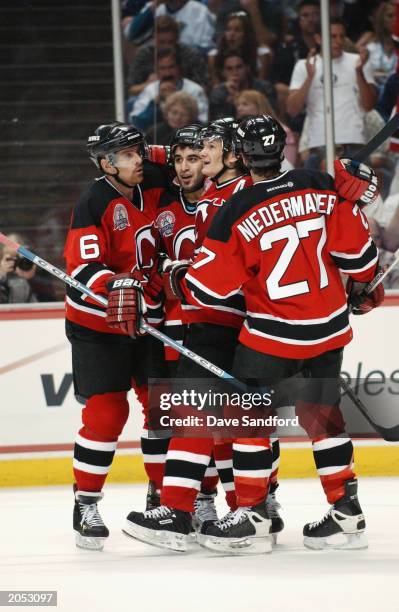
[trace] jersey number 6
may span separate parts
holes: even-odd
[[[100,251],[98,243],[98,236],[94,234],[86,235],[80,238],[80,252],[82,260],[97,259],[100,255]]]

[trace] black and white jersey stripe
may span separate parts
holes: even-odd
[[[318,344],[348,331],[349,327],[349,312],[348,307],[346,304],[326,317],[315,319],[283,319],[266,314],[261,314],[253,312],[248,312],[245,325],[249,333],[287,344],[306,345]]]
[[[308,319],[294,320],[284,319],[267,314],[262,314],[251,312],[247,312],[247,318],[244,324],[251,334],[258,335],[268,339],[288,344],[303,345],[308,345],[317,344],[344,333],[350,328],[349,323],[349,312],[346,304],[326,317],[314,319]]]
[[[78,281],[90,288],[101,276],[113,274],[113,272],[101,263],[91,263],[89,264],[83,264],[79,266],[72,271],[71,276]],[[66,292],[66,300],[69,305],[78,310],[101,317],[105,317],[105,308],[99,304],[95,305],[86,301],[88,297],[76,289],[68,286]]]
[[[361,250],[357,253],[352,254],[330,251],[330,254],[338,268],[345,274],[357,273],[362,272],[374,266],[378,260],[378,250],[371,236]]]
[[[246,313],[245,299],[242,291],[238,290],[232,292],[225,296],[220,295],[212,291],[195,279],[188,273],[185,277],[186,283],[188,288],[191,292],[196,301],[206,307],[210,307],[217,310],[228,312],[244,317]],[[182,309],[193,309],[191,305],[182,304]]]

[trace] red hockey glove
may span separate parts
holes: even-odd
[[[161,300],[164,289],[163,272],[163,265],[166,260],[170,261],[166,254],[160,253],[156,263],[149,271],[140,270],[136,270],[132,273],[132,277],[140,282],[143,288],[145,296],[147,296],[156,303]]]
[[[361,315],[366,314],[376,307],[380,306],[384,299],[385,291],[382,283],[378,284],[372,292],[367,294],[364,290],[367,284],[354,281],[351,277],[347,280],[346,290],[348,297],[348,303],[352,308],[351,312],[355,315]]]
[[[165,295],[169,299],[183,299],[183,292],[180,285],[180,282],[184,277],[191,262],[187,260],[177,261],[179,260],[173,261],[168,259],[163,262],[163,275]]]
[[[372,168],[364,164],[348,159],[339,159],[334,161],[335,181],[335,187],[339,196],[356,204],[360,207],[375,203],[379,194],[379,187],[378,178]]]
[[[145,314],[146,308],[142,287],[140,283],[128,274],[121,274],[113,276],[107,283],[108,295],[108,305],[106,311],[106,323],[112,328],[120,328],[127,334],[134,338],[139,334],[139,329],[141,316]]]

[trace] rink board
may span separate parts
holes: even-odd
[[[48,306],[36,305],[32,308],[0,306],[0,337],[2,349],[0,359],[0,423],[0,486],[26,486],[68,483],[72,481],[71,456],[74,437],[80,425],[81,405],[76,402],[73,394],[70,349],[64,334],[63,304],[53,304]],[[355,386],[357,378],[373,377],[375,372],[389,380],[399,379],[398,339],[399,295],[389,295],[384,306],[363,317],[351,317],[355,340],[346,348],[343,368]],[[145,478],[139,447],[142,419],[141,409],[132,393],[130,397],[131,416],[122,435],[110,477],[111,482],[142,482]],[[356,467],[360,475],[399,475],[399,445],[374,441],[364,442],[356,451]],[[284,443],[281,462],[281,477],[314,477],[315,473],[309,442],[303,448],[291,442],[287,447]],[[357,418],[355,410],[348,418]]]

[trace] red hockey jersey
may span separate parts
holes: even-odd
[[[252,184],[252,178],[248,175],[242,175],[219,184],[211,183],[209,187],[197,205],[195,225],[195,253],[198,253],[206,236],[215,215],[231,196]],[[245,306],[242,292],[238,291],[238,295],[232,296],[227,299],[216,308],[211,309],[188,303],[184,300],[182,301],[183,319],[184,323],[209,323],[232,327],[240,328],[242,324],[245,313]]]
[[[334,189],[332,177],[326,174],[301,170],[292,170],[270,180],[261,181],[232,197],[216,216],[201,251],[185,277],[185,289],[188,299],[193,303],[216,308],[241,287],[245,298],[247,314],[239,339],[243,344],[257,351],[286,358],[305,359],[345,345],[352,339],[346,295],[340,275],[341,271],[359,281],[368,282],[374,275],[378,258],[377,249],[370,236],[366,218],[358,207],[348,202],[340,202]]]
[[[144,181],[135,187],[132,202],[117,190],[105,176],[93,182],[82,195],[74,209],[64,251],[68,274],[90,287],[94,292],[106,294],[105,284],[114,273],[132,272],[135,268],[148,269],[154,264],[156,253],[156,246],[152,233],[152,227],[156,214],[158,202],[167,185],[167,173],[160,165],[144,161]],[[75,289],[68,287],[66,299],[66,317],[69,321],[100,332],[123,334],[121,330],[109,328],[105,322],[105,310]],[[154,316],[149,315],[149,322],[156,323],[158,305],[153,305]]]
[[[192,260],[194,255],[195,221],[196,203],[191,203],[187,201],[181,188],[173,184],[168,190],[163,193],[160,199],[154,224],[156,239],[159,244],[159,251],[164,252],[173,260]],[[183,329],[181,303],[177,300],[166,300],[164,307],[165,313],[164,324],[166,328],[165,332],[176,341],[183,341]],[[165,353],[168,359],[176,359],[179,354],[165,346]]]

